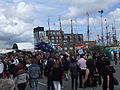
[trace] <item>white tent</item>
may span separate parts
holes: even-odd
[[[34,50],[34,45],[31,43],[16,43],[12,46],[14,47],[14,45],[16,45],[18,50],[21,50],[32,51]],[[13,49],[14,49],[14,48],[13,47]]]
[[[10,50],[4,49],[0,49],[0,54],[6,54],[10,52],[13,52],[15,50],[11,49]]]

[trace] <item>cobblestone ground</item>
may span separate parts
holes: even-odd
[[[120,60],[117,65],[116,64],[115,66],[113,61],[112,64],[115,68],[116,72],[115,75],[119,81],[120,83],[120,63],[119,65]],[[39,82],[39,90],[47,90],[46,85],[46,78],[42,79],[40,79]],[[64,80],[63,83],[64,88],[60,90],[71,90],[71,80],[70,79],[67,81]],[[102,86],[97,87],[99,88],[95,88],[92,90],[102,90]],[[120,90],[120,84],[117,86],[115,86],[115,90]],[[31,90],[31,88],[29,86],[28,84],[26,90]],[[78,90],[84,90],[86,89],[78,88]]]

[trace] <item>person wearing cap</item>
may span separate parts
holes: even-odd
[[[92,60],[93,58],[90,54],[88,57],[88,60]]]

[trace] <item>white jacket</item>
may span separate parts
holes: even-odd
[[[3,73],[4,67],[4,65],[1,61],[0,63],[0,74]]]

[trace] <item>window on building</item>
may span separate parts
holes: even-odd
[[[56,41],[57,40],[60,38],[56,37]]]
[[[78,35],[78,40],[81,41],[81,37],[79,36]]]
[[[55,33],[57,32],[53,32],[53,35],[57,34]]]
[[[49,33],[52,34],[52,32]]]
[[[70,39],[70,36],[67,36],[67,39]]]
[[[58,43],[58,40],[56,40],[56,43]]]
[[[72,40],[69,41],[72,42]]]
[[[74,47],[70,47],[71,51],[73,48]]]
[[[52,40],[53,43],[56,41]]]
[[[65,36],[63,37],[66,39],[69,37]]]
[[[54,35],[53,37],[50,38],[53,39],[54,39]]]

